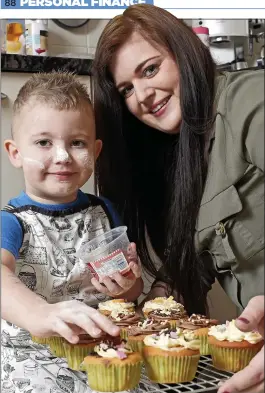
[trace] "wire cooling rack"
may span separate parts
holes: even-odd
[[[195,378],[190,382],[172,385],[152,383],[145,374],[144,367],[139,385],[130,393],[156,393],[160,392],[173,393],[196,392],[196,393],[209,392],[216,392],[218,388],[218,381],[226,379],[232,375],[231,373],[225,372],[215,369],[212,365],[212,361],[210,356],[201,356]],[[97,393],[88,386],[85,372],[74,371],[68,368],[65,359],[60,359],[55,357],[48,351],[46,346],[38,344],[29,344],[35,356],[32,356],[32,351],[30,358],[52,378],[58,388],[59,391],[66,393]],[[69,383],[69,376],[73,384]],[[62,376],[68,376],[66,380]]]

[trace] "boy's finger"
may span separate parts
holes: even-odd
[[[68,324],[64,322],[61,318],[57,318],[54,324],[53,325],[54,331],[59,335],[64,338],[69,342],[73,344],[76,344],[78,341],[78,335],[74,333],[74,332],[68,325]]]
[[[92,320],[97,324],[97,326],[107,333],[113,336],[117,336],[120,334],[120,330],[119,327],[112,323],[111,320],[104,315],[100,313],[96,310],[93,310],[93,311],[90,316],[91,316]]]
[[[81,307],[77,307],[73,310],[69,309],[62,313],[61,317],[64,321],[68,323],[72,323],[78,326],[82,329],[86,331],[86,333],[87,333],[93,337],[96,338],[100,336],[102,332],[100,328],[93,321],[89,315],[93,313],[93,309],[86,307],[88,306],[82,307],[83,305],[80,304]]]

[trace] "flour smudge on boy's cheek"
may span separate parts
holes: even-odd
[[[48,162],[50,161],[51,157],[47,157],[44,159],[38,159],[26,156],[22,156],[22,155],[20,152],[19,155],[22,160],[23,164],[29,166],[33,168],[37,168],[39,171],[39,169],[44,170],[47,166]]]
[[[45,165],[40,161],[27,157],[24,157],[23,160],[24,163],[33,167],[36,167],[37,165],[38,169],[40,169],[44,170],[45,169]]]
[[[94,157],[93,153],[85,152],[80,152],[77,157],[78,160],[85,168],[89,169],[94,170]]]

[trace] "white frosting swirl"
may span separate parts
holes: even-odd
[[[110,347],[108,344],[104,343],[100,343],[99,345],[95,346],[94,350],[100,357],[109,358],[118,358],[122,360],[122,359],[127,357],[126,355],[133,352],[132,351],[130,348],[124,346],[120,346]]]
[[[99,303],[98,308],[100,309],[98,310],[113,312],[115,316],[116,315],[119,313],[124,313],[125,309],[126,311],[129,309],[134,309],[135,307],[134,303],[132,302],[119,302],[111,300],[108,301]]]
[[[243,332],[238,329],[235,324],[235,320],[231,320],[233,321],[228,321],[224,324],[219,325],[210,327],[209,332],[208,330],[208,335],[215,337],[217,340],[222,341],[226,340],[230,342],[241,342],[245,340],[252,344],[259,342],[263,339],[261,335],[257,332],[255,331],[247,332]]]
[[[166,329],[159,332],[161,333],[149,335],[144,338],[144,343],[146,346],[150,346],[158,348],[163,350],[170,351],[179,351],[185,348],[195,350],[199,350],[200,346],[200,342],[199,339],[189,333],[188,335],[184,334],[181,329],[177,329],[173,332]]]
[[[124,309],[120,308],[121,309],[116,309],[112,310],[110,315],[113,319],[117,321],[121,321],[122,318],[121,315],[124,316],[129,316],[131,317],[135,315],[135,312],[129,311],[128,309]]]
[[[173,309],[179,311],[184,311],[184,307],[181,303],[177,303],[174,299],[172,295],[168,298],[164,297],[158,297],[152,300],[145,302],[143,309],[143,311],[150,310],[157,310],[157,309],[161,310],[165,310],[165,312],[166,312]]]

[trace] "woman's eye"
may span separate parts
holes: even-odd
[[[72,142],[72,146],[75,147],[84,147],[86,145],[84,141],[78,140],[76,140]]]
[[[151,65],[144,69],[143,74],[146,77],[152,76],[156,74],[158,71],[158,66],[154,64]]]
[[[132,93],[133,88],[134,87],[130,86],[128,87],[127,87],[121,90],[121,92],[122,96],[127,97]]]
[[[41,141],[37,141],[36,144],[42,147],[50,147],[52,145],[50,141],[48,140],[39,140]]]

